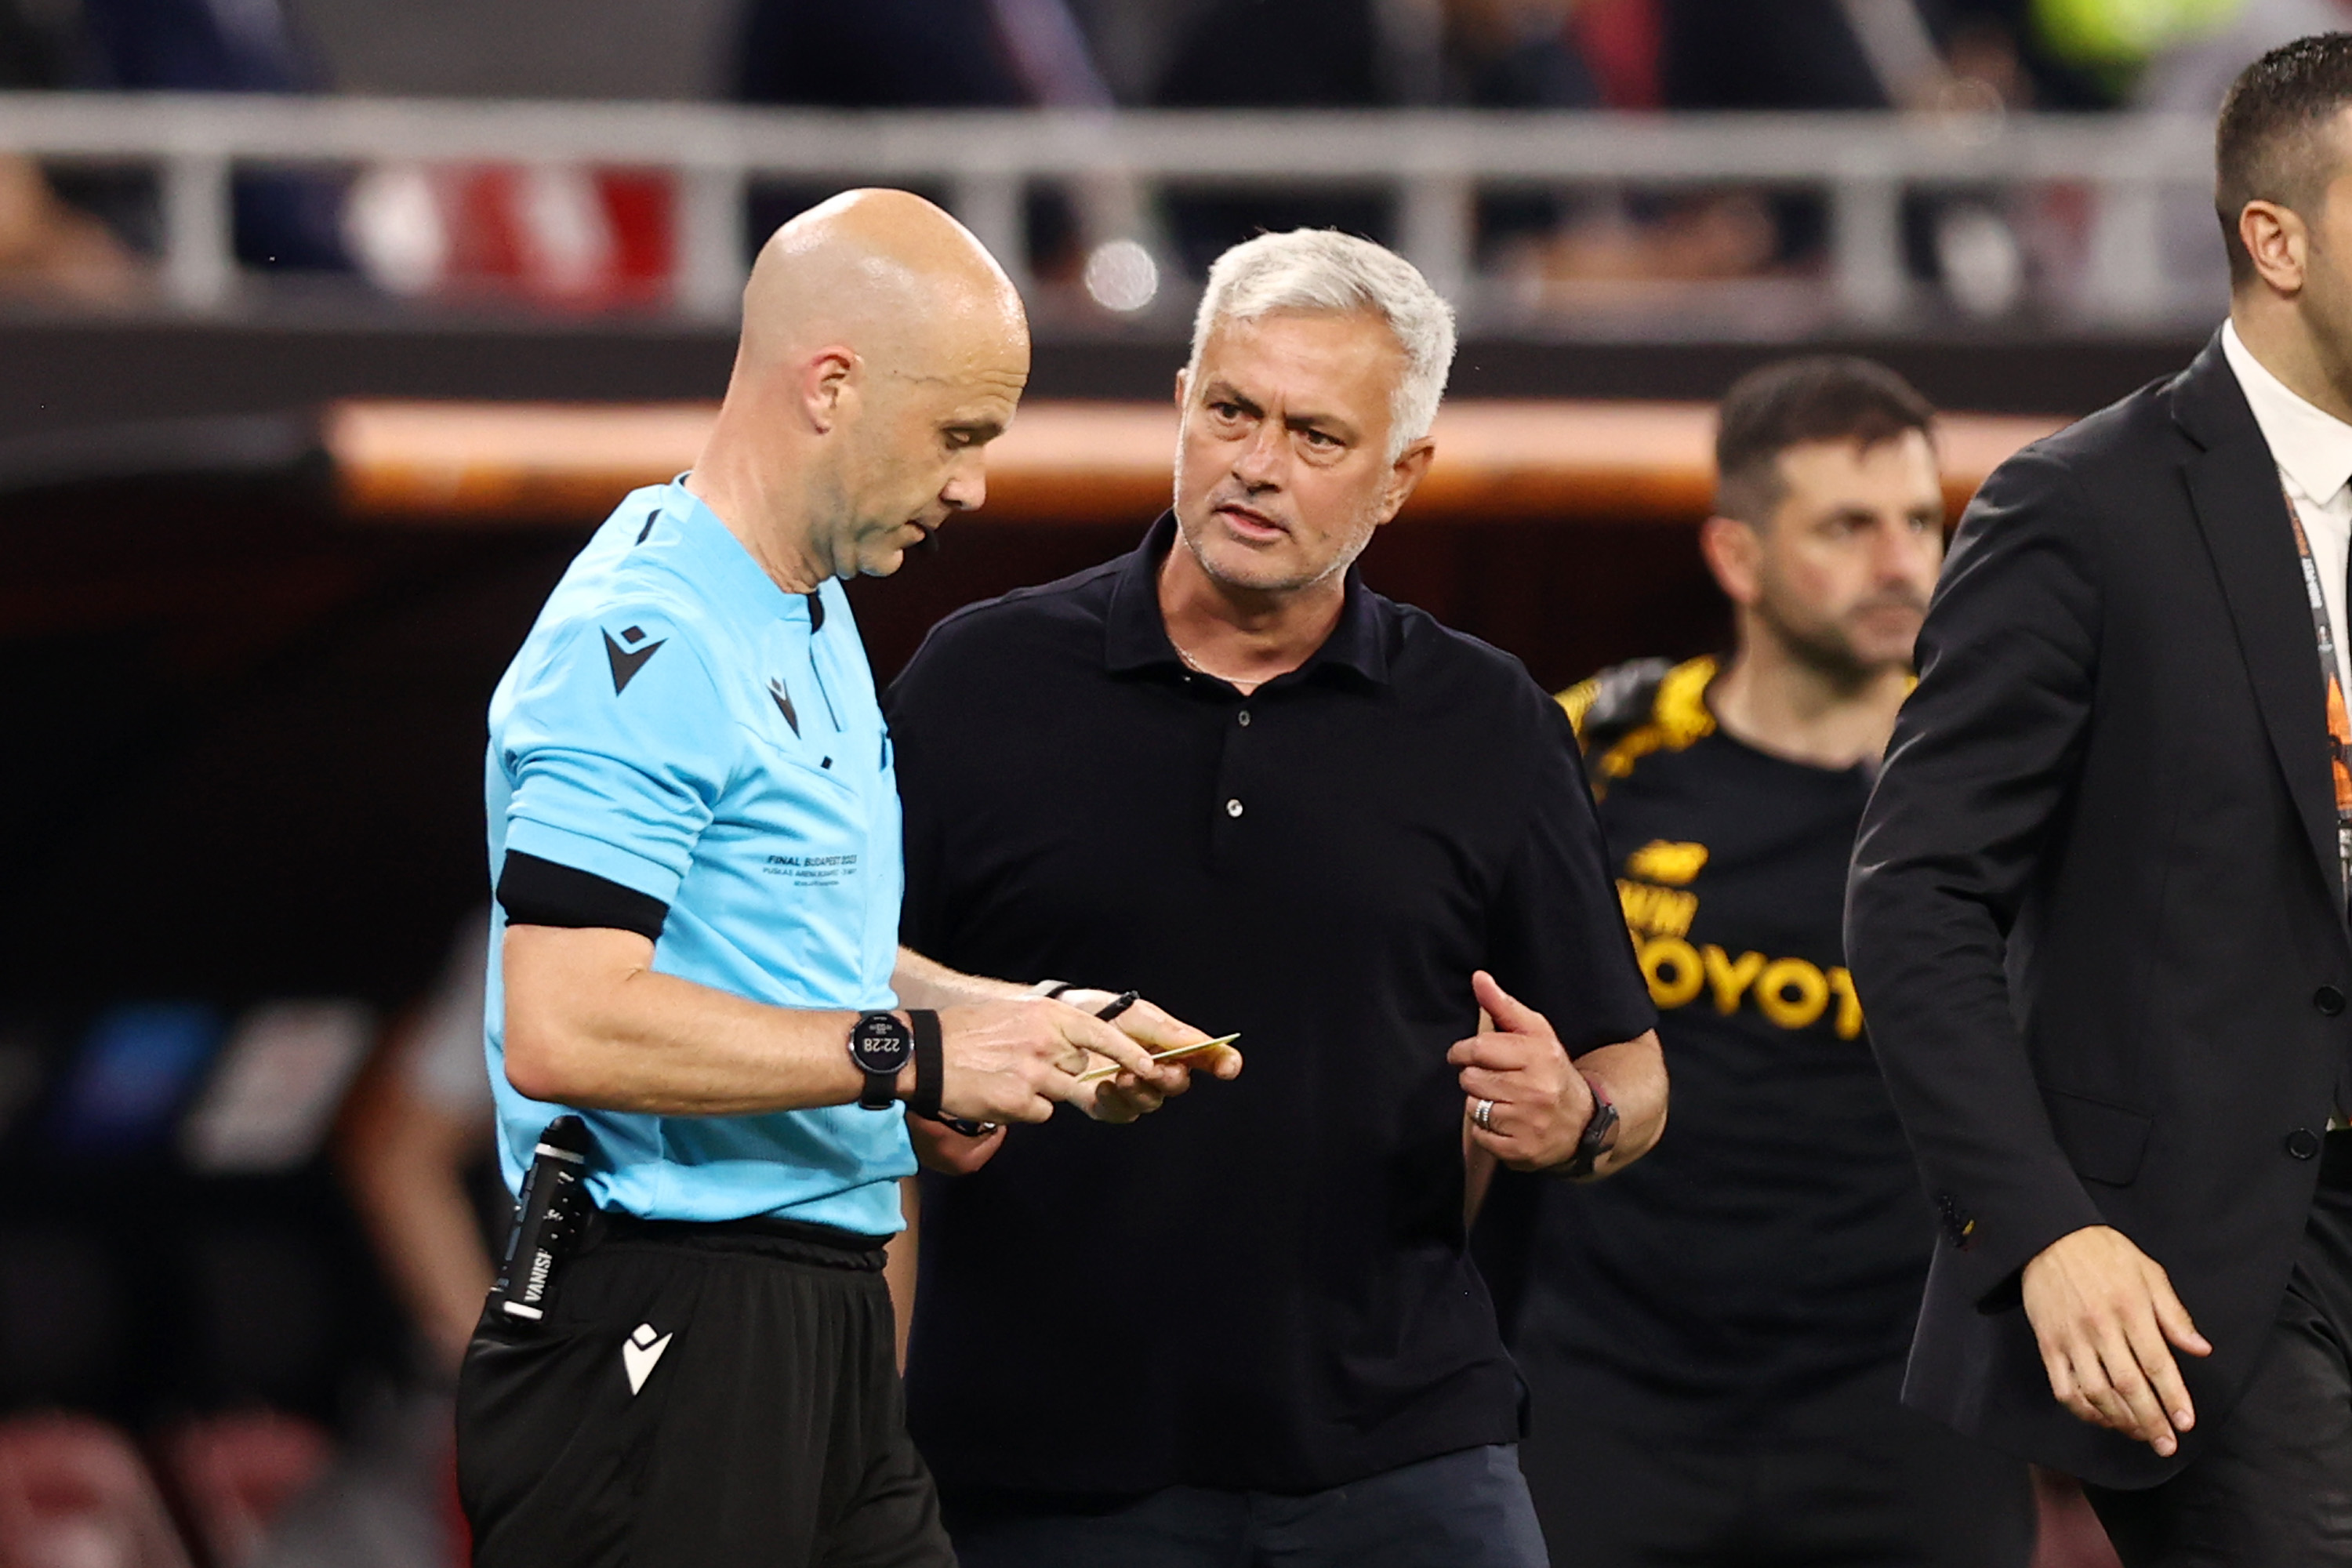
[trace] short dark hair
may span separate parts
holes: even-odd
[[[2315,217],[2336,165],[2321,132],[2352,100],[2352,33],[2332,32],[2305,37],[2268,52],[2245,68],[2234,80],[2221,110],[2215,138],[2215,202],[2234,286],[2242,286],[2253,277],[2252,261],[2239,235],[2239,219],[2247,203],[2258,200],[2274,202],[2307,218]]]
[[[1817,442],[1853,442],[1867,449],[1915,430],[1932,437],[1934,407],[1899,374],[1874,361],[1850,355],[1821,355],[1777,361],[1748,373],[1735,383],[1721,402],[1716,447],[1717,513],[1756,525],[1768,522],[1783,500],[1784,483],[1777,460],[1790,447]]]

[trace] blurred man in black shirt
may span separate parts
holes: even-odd
[[[1515,660],[1365,588],[1352,563],[1419,481],[1454,341],[1449,310],[1408,263],[1363,239],[1305,230],[1245,242],[1213,268],[1183,377],[1176,504],[1131,554],[1061,582],[965,609],[937,628],[888,697],[907,826],[905,930],[960,963],[1023,960],[1083,986],[1138,987],[1242,1037],[1247,1072],[1194,1091],[1189,1132],[1122,1148],[1050,1126],[981,1134],[913,1129],[930,1164],[973,1173],[926,1183],[908,1392],[910,1423],[948,1500],[946,1520],[964,1568],[1541,1568],[1545,1552],[1517,1464],[1520,1389],[1465,1240],[1465,1194],[1500,1162],[1572,1176],[1610,1173],[1650,1146],[1665,1110],[1651,1007],[1633,963],[1569,724]]]
[[[1514,1341],[1535,1395],[1526,1468],[1558,1563],[1593,1568],[1657,1563],[2023,1565],[2032,1546],[2028,1474],[1898,1405],[1897,1389],[1935,1236],[1935,1222],[1872,1056],[1840,938],[1845,868],[1877,763],[1911,681],[1910,654],[1942,556],[1944,510],[1925,402],[1891,372],[1862,360],[1821,357],[1766,366],[1734,386],[1720,415],[1718,510],[1701,534],[1706,559],[1736,610],[1732,657],[1622,665],[1561,694],[1583,742],[1608,847],[1675,1080],[1674,1135],[1642,1166],[1600,1190],[1515,1188],[1536,1209],[1535,1244]]]

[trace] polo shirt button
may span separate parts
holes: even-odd
[[[2342,1013],[2346,1005],[2346,996],[2342,991],[2333,985],[2322,985],[2313,994],[2313,1005],[2320,1014],[2333,1017]]]
[[[1229,817],[1237,818],[1243,816],[1244,808],[1243,803],[1237,798],[1230,798],[1225,804],[1225,810]]]
[[[2307,1128],[2298,1128],[2289,1132],[2284,1141],[2284,1151],[2298,1161],[2310,1161],[2321,1152],[2322,1141],[2318,1135]]]
[[[1241,727],[1248,727],[1252,721],[1251,712],[1245,708],[1238,711],[1237,721]]]

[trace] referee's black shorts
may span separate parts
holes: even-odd
[[[953,1568],[929,1473],[907,1436],[881,1246],[868,1238],[769,1220],[698,1226],[604,1215],[591,1223],[588,1243],[565,1264],[548,1318],[530,1326],[485,1317],[463,1363],[457,1406],[459,1486],[479,1568]]]

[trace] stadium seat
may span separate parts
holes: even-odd
[[[0,1423],[0,1563],[10,1568],[190,1568],[191,1558],[177,1534],[154,1482],[131,1443],[117,1429],[89,1416],[60,1413],[26,1415]]]
[[[190,1420],[169,1432],[163,1445],[163,1467],[202,1549],[214,1568],[239,1568],[254,1561],[279,1513],[325,1470],[334,1449],[329,1435],[314,1423],[276,1411],[250,1411]]]

